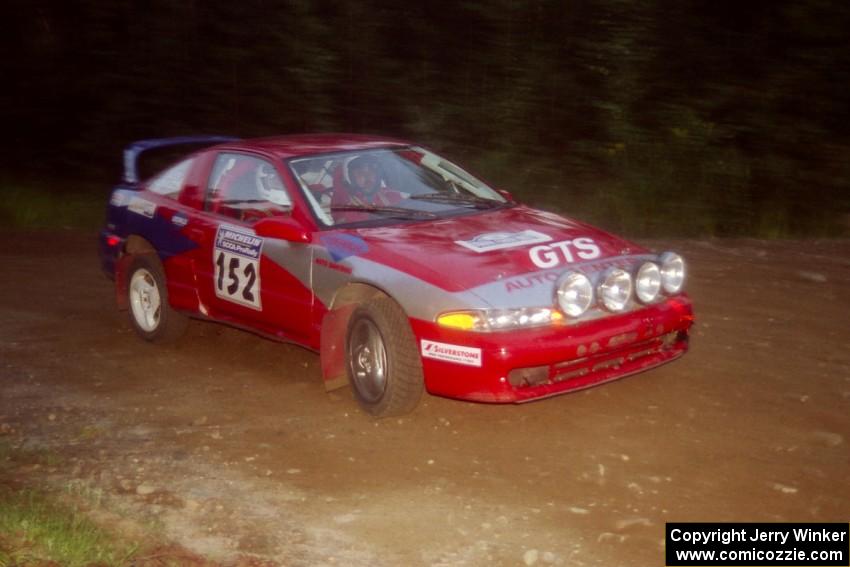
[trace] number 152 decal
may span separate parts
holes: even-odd
[[[214,289],[217,297],[261,311],[260,280],[260,261],[263,239],[252,234],[224,226],[220,226],[217,231],[213,252],[214,270]]]

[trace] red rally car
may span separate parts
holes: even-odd
[[[414,143],[356,135],[300,135],[242,141],[223,137],[189,137],[135,142],[124,151],[124,181],[113,190],[99,246],[103,268],[115,280],[118,305],[128,309],[132,326],[145,339],[156,342],[178,338],[190,317],[219,321],[320,352],[324,384],[329,390],[350,384],[361,407],[377,417],[411,412],[426,389],[430,394],[483,402],[524,402],[604,383],[672,361],[686,352],[693,318],[691,303],[683,291],[686,265],[676,252],[655,253],[583,223],[519,204],[506,192],[493,189],[453,163]],[[180,144],[207,145],[144,182],[139,180],[136,161],[145,150]]]

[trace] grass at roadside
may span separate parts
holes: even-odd
[[[42,488],[21,483],[19,477],[24,476],[27,481],[31,479],[30,472],[23,475],[21,471],[48,464],[51,460],[48,453],[16,450],[7,443],[0,442],[0,567],[34,565],[42,565],[48,562],[70,567],[95,564],[102,565],[127,565],[138,550],[137,544],[119,537],[88,519],[81,505]]]
[[[95,563],[101,565],[125,565],[138,548],[135,544],[117,541],[113,535],[89,520],[78,509],[58,502],[47,493],[32,489],[17,490],[3,485],[0,489],[0,565],[21,565],[34,564],[45,561],[52,561],[68,567],[88,565]]]
[[[102,223],[106,204],[106,196],[96,191],[85,191],[63,192],[52,189],[49,185],[21,184],[0,181],[0,227],[13,228],[62,228],[95,229]]]

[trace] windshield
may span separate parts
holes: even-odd
[[[337,226],[364,223],[368,225],[394,223],[405,220],[420,220],[462,214],[470,211],[505,207],[509,202],[497,192],[456,165],[422,148],[407,148],[357,151],[293,159],[289,164],[316,216],[326,226]]]

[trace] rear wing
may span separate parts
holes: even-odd
[[[156,139],[140,140],[132,143],[126,147],[123,154],[124,165],[123,182],[130,184],[134,184],[139,182],[138,171],[138,160],[141,154],[148,150],[172,146],[185,145],[202,145],[200,144],[212,145],[240,140],[239,138],[227,136],[184,136],[180,137],[176,137]]]

